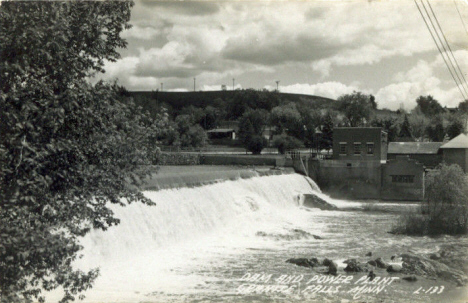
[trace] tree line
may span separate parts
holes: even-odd
[[[184,107],[174,108],[167,104],[139,98],[136,102],[152,110],[153,115],[166,114],[168,121],[167,128],[159,139],[162,144],[169,146],[186,147],[203,147],[209,143],[204,131],[217,128],[230,121],[238,123],[238,144],[255,154],[259,154],[266,146],[275,146],[283,154],[286,150],[301,148],[330,149],[332,145],[333,127],[382,127],[388,134],[388,141],[428,141],[439,142],[455,137],[465,130],[468,113],[468,100],[462,101],[456,109],[443,108],[431,95],[418,97],[416,101],[417,106],[409,112],[402,110],[393,111],[377,109],[378,102],[373,95],[368,95],[358,92],[343,95],[336,100],[318,104],[308,100],[291,100],[277,91],[247,89],[236,91],[225,99],[219,98],[198,102],[200,106],[189,105]],[[273,139],[268,142],[264,135],[267,130]]]

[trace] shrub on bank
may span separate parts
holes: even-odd
[[[403,234],[417,235],[458,234],[466,234],[468,226],[468,176],[462,171],[461,167],[455,164],[451,165],[442,164],[438,168],[427,175],[426,182],[426,190],[425,199],[420,208],[418,213],[407,214],[400,218],[392,232]]]
[[[199,165],[200,163],[200,155],[198,154],[180,153],[166,153],[162,152],[164,153],[160,153],[156,162],[155,165],[163,165],[161,166],[168,165]]]

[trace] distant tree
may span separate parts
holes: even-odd
[[[405,114],[403,123],[401,124],[400,131],[398,135],[398,137],[403,138],[413,138],[412,129],[411,125],[409,122],[407,114],[406,116]]]
[[[296,104],[292,102],[281,106],[273,108],[270,115],[270,124],[276,127],[276,133],[280,134],[286,131],[291,135],[301,138],[303,135],[302,131],[303,127],[301,127],[302,123],[302,119],[301,114],[298,110]]]
[[[391,117],[386,117],[388,118],[379,119],[375,119],[370,122],[371,126],[376,127],[381,127],[383,130],[387,132],[387,136],[388,142],[395,142],[398,136],[398,124],[396,119]]]
[[[333,120],[331,115],[328,111],[324,116],[323,118],[322,127],[321,132],[322,130],[322,135],[321,148],[327,149],[331,149],[333,145],[333,131],[334,125]]]
[[[413,136],[417,141],[422,141],[422,140],[426,134],[426,130],[430,123],[430,119],[420,112],[414,111],[409,115],[407,116],[410,124]]]
[[[347,125],[353,127],[364,126],[370,119],[372,111],[372,105],[370,100],[370,96],[363,94],[360,92],[355,92],[352,94],[347,94],[342,96],[337,99],[341,103],[340,108],[344,115],[345,116]]]
[[[275,136],[273,143],[273,146],[277,148],[278,148],[278,152],[281,154],[285,154],[286,151],[303,147],[304,145],[300,140],[294,137],[286,135]]]
[[[434,99],[431,95],[427,95],[429,96],[421,96],[417,98],[416,103],[417,103],[416,110],[420,110],[421,113],[428,117],[433,117],[444,112],[443,108],[438,101]]]
[[[266,147],[268,143],[265,137],[264,137],[260,135],[252,135],[248,140],[246,148],[251,152],[253,153],[251,154],[257,155],[261,154],[261,151]]]
[[[371,106],[373,110],[376,110],[377,108],[377,102],[375,101],[375,97],[372,95],[369,96],[369,101]]]
[[[208,130],[213,129],[217,127],[219,123],[219,119],[221,115],[217,109],[211,106],[207,106],[203,111],[203,115],[199,123],[205,130]]]
[[[241,118],[239,122],[239,139],[243,146],[250,151],[255,154],[259,154],[264,147],[266,147],[267,143],[266,139],[263,137],[263,133],[267,124],[268,117],[268,113],[264,110],[250,110],[244,114]]]
[[[426,134],[429,139],[434,142],[441,142],[444,140],[445,134],[445,128],[444,130],[443,122],[441,116],[436,116],[436,117],[432,119],[430,125],[427,126],[426,130]]]
[[[459,103],[458,108],[461,113],[464,114],[468,115],[468,99],[466,100],[465,100]]]
[[[316,109],[309,106],[300,105],[297,110],[300,112],[301,120],[297,124],[295,133],[290,133],[288,134],[293,135],[304,143],[305,146],[310,148],[313,147],[318,147],[321,143],[321,137],[317,133],[320,129],[322,121],[322,116],[319,110]]]
[[[464,129],[464,125],[465,126],[461,119],[455,117],[451,119],[451,121],[447,127],[447,134],[450,140],[451,139],[452,139],[463,133]]]
[[[245,90],[239,90],[235,92],[233,98],[228,101],[227,108],[227,118],[234,120],[240,118],[244,113],[250,109],[256,110],[261,109],[269,111],[280,103],[280,96],[278,92],[271,92],[264,90],[247,89]]]

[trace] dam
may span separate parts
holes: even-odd
[[[434,250],[441,240],[424,238],[396,237],[387,233],[396,218],[393,212],[362,212],[363,203],[331,199],[322,193],[317,185],[310,179],[301,175],[292,173],[261,176],[251,173],[248,177],[211,183],[202,186],[173,188],[145,191],[145,195],[155,202],[156,207],[135,203],[122,207],[113,204],[112,209],[121,222],[105,231],[93,231],[80,241],[84,248],[82,258],[76,261],[76,266],[83,270],[100,267],[100,274],[93,287],[85,292],[84,302],[106,303],[117,302],[313,302],[352,300],[354,295],[352,285],[345,285],[337,293],[332,288],[320,288],[321,292],[312,290],[316,276],[309,269],[285,262],[288,258],[328,258],[334,260],[342,271],[346,259],[360,257],[370,251],[389,260],[391,254],[411,248],[426,252]],[[379,293],[379,299],[400,298],[402,302],[431,302],[431,297],[407,295],[412,286],[396,284],[386,292]],[[324,211],[302,207],[301,196],[306,194],[314,195],[338,207],[336,211]],[[47,294],[45,302],[56,302],[60,295],[59,291]],[[397,206],[391,203],[380,203],[379,207],[402,208],[411,206]],[[455,238],[443,239],[444,244],[460,243]],[[364,298],[373,298],[375,292],[370,291]],[[380,272],[385,279],[389,279],[387,272]],[[358,276],[349,280],[358,281]]]

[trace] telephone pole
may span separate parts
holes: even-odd
[[[276,82],[277,89],[275,90],[279,91],[279,82],[281,81],[278,80],[274,82]]]

